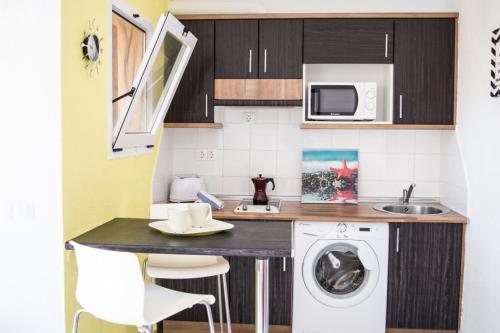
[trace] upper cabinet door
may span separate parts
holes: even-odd
[[[296,20],[259,20],[259,78],[282,79],[302,79],[303,20],[298,19]]]
[[[188,30],[198,38],[198,41],[173,100],[166,118],[164,122],[201,123],[214,121],[213,105],[214,83],[214,20],[194,20],[192,21],[182,21]]]
[[[304,63],[308,64],[349,63],[376,63],[387,64],[393,62],[393,47],[394,21],[390,19],[306,19],[304,22]]]
[[[215,22],[215,43],[216,47],[215,58],[215,78],[222,79],[235,79],[258,78],[258,20],[220,20]]]
[[[455,19],[401,19],[396,21],[395,28],[396,35],[395,44],[394,75],[394,112],[393,123],[398,124],[454,124],[454,105],[455,23]]]

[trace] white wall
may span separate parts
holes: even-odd
[[[387,0],[383,1],[363,0],[352,0],[348,1],[336,0],[262,0],[258,1],[228,0],[211,1],[193,0],[172,0],[169,4],[169,8],[174,14],[213,13],[237,13],[260,12],[364,12],[388,12],[419,11],[423,12],[432,11],[446,11],[446,0],[421,0],[417,1],[399,0]]]
[[[466,251],[462,330],[465,333],[487,333],[500,332],[500,285],[497,280],[500,275],[500,248],[499,244],[500,226],[498,210],[499,200],[500,178],[497,171],[500,164],[500,156],[498,144],[500,140],[500,98],[489,98],[490,49],[491,31],[500,27],[500,2],[496,0],[456,0],[449,1],[451,9],[460,11],[459,60],[458,121],[457,138],[464,159],[469,191],[468,209],[470,220],[466,236]]]
[[[0,81],[0,92],[2,103],[0,109],[0,137],[2,144],[2,156],[0,166],[0,252],[1,259],[0,290],[0,332],[64,332],[64,288],[62,220],[61,157],[60,36],[60,0],[39,1],[19,0],[3,0],[0,9],[0,30],[4,32],[2,36],[0,70],[2,77]]]
[[[441,131],[383,130],[301,130],[302,108],[242,107],[216,107],[216,116],[223,125],[223,129],[172,129],[173,152],[167,145],[160,148],[160,159],[165,164],[157,167],[160,171],[169,169],[167,160],[173,163],[171,170],[174,174],[183,173],[197,173],[204,179],[210,192],[214,194],[231,195],[248,195],[253,193],[253,186],[249,178],[262,174],[276,179],[276,190],[270,194],[282,196],[299,197],[301,193],[301,166],[302,150],[309,148],[342,149],[358,149],[360,165],[359,194],[363,197],[400,197],[403,188],[414,182],[418,184],[414,194],[418,197],[439,197],[441,156],[440,151]],[[197,153],[198,149],[212,149],[216,151],[216,161],[197,161]],[[155,193],[167,193],[166,183],[155,182]],[[244,123],[244,116],[247,112],[254,114],[256,121],[252,124]]]

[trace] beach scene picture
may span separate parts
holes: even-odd
[[[357,204],[358,200],[358,150],[318,150],[311,149],[303,151],[302,162],[302,195],[301,199],[302,203],[321,203],[344,204]]]

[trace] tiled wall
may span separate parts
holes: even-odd
[[[165,129],[172,132],[173,148],[172,156],[173,160],[172,173],[197,173],[203,177],[211,193],[227,195],[246,195],[254,193],[250,178],[261,173],[276,180],[276,190],[270,194],[285,196],[299,196],[301,191],[301,151],[306,148],[359,149],[360,163],[359,191],[361,196],[368,197],[380,196],[387,197],[400,197],[403,188],[414,182],[418,184],[414,195],[422,197],[439,197],[440,175],[440,131],[382,130],[300,130],[302,108],[271,108],[217,107],[216,112],[217,121],[223,122],[223,129]],[[216,161],[196,161],[196,149],[216,149]],[[255,113],[255,122],[251,124],[244,123],[243,119],[246,112]]]
[[[456,132],[452,131],[443,131],[441,135],[441,156],[440,193],[441,201],[449,207],[462,214],[467,215],[467,200],[468,192],[467,179],[465,173],[461,154],[457,140]]]

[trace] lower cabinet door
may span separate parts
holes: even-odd
[[[237,323],[255,324],[255,258],[243,257],[229,257],[231,268],[230,275],[230,296],[231,316],[232,322]],[[291,325],[292,321],[292,299],[293,277],[293,258],[286,258],[285,266],[283,263],[283,258],[271,258],[269,261],[269,325]]]
[[[236,323],[255,324],[255,257],[229,257],[230,271],[227,277],[231,322]],[[293,258],[286,258],[285,266],[282,258],[270,258],[269,263],[269,325],[291,325],[292,307],[293,269]],[[209,278],[174,280],[156,280],[159,285],[175,290],[193,293],[212,294],[217,298],[217,277],[207,277]],[[168,319],[170,320],[193,321],[207,321],[205,308],[201,306],[196,306],[185,310]],[[219,308],[218,299],[212,307],[213,318],[216,324],[219,320]],[[225,308],[223,307],[224,319],[225,317]]]
[[[434,330],[457,330],[458,322],[461,276],[461,270],[463,226],[459,224],[413,223],[391,224],[390,231],[387,313],[387,328],[425,329]]]

